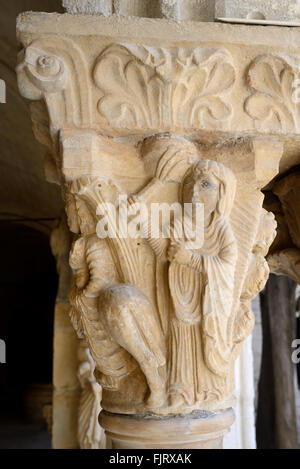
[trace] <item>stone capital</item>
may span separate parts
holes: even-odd
[[[270,271],[265,258],[276,234],[276,223],[273,215],[262,208],[263,198],[262,190],[282,169],[283,159],[288,166],[290,143],[299,140],[300,120],[293,87],[299,68],[297,49],[289,46],[300,34],[292,29],[282,33],[274,29],[235,27],[220,24],[184,23],[160,19],[34,14],[19,16],[18,33],[24,49],[20,54],[17,70],[20,92],[28,99],[45,103],[38,114],[34,103],[32,108],[37,138],[49,144],[58,182],[62,184],[70,230],[78,234],[69,256],[74,275],[74,284],[70,293],[71,318],[78,335],[87,341],[95,367],[95,376],[102,389],[102,424],[116,448],[161,447],[155,436],[146,438],[160,426],[167,429],[165,447],[220,447],[223,434],[232,422],[234,399],[234,362],[254,324],[251,301],[265,285]],[[149,212],[153,205],[161,204],[183,208],[185,203],[195,204],[204,204],[204,235],[202,244],[195,248],[185,232],[179,236],[177,219],[171,221],[167,236],[161,223],[152,232],[141,216],[137,236],[131,236],[120,221],[121,210],[136,216],[135,205],[142,202]],[[191,435],[176,439],[176,424],[186,433],[187,421]],[[110,232],[119,224],[116,236],[100,237],[100,229]],[[196,220],[190,215],[189,226],[194,226]]]

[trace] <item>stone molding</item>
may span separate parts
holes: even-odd
[[[283,43],[278,46],[275,54],[266,44],[274,37],[276,28],[268,28],[265,44],[258,46],[253,39],[237,45],[231,26],[212,23],[208,35],[215,29],[216,36],[215,45],[208,36],[207,41],[196,40],[196,22],[185,39],[178,37],[177,44],[172,41],[175,26],[172,21],[161,20],[171,37],[161,39],[159,48],[153,34],[149,33],[154,20],[139,18],[115,20],[120,26],[120,32],[129,25],[136,30],[145,28],[143,43],[123,41],[120,35],[110,39],[103,33],[94,36],[87,42],[82,34],[76,31],[77,17],[70,15],[22,14],[18,21],[19,32],[27,51],[19,57],[18,73],[21,93],[30,100],[43,99],[47,102],[52,132],[71,126],[90,128],[112,135],[132,134],[142,130],[150,133],[166,131],[175,133],[179,130],[207,136],[212,131],[217,138],[247,137],[254,133],[278,135],[285,139],[289,136],[297,137],[299,130],[299,114],[300,104],[296,102],[298,95],[299,53]],[[56,26],[58,18],[61,30],[59,36],[51,34],[51,27],[47,26],[45,33],[34,33],[37,17],[43,23]],[[98,21],[108,30],[111,19],[100,17]],[[289,36],[296,36],[296,28],[290,28]],[[84,25],[90,17],[80,16]],[[69,30],[74,20],[75,35]],[[238,27],[240,34],[244,34],[244,26]],[[262,29],[253,27],[258,36]],[[191,36],[194,42],[191,47]]]

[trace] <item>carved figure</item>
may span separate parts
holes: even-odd
[[[150,407],[162,406],[164,398],[164,371],[159,369],[165,366],[165,356],[163,352],[162,345],[150,302],[142,292],[132,285],[123,284],[112,258],[111,253],[106,241],[99,239],[95,233],[96,229],[94,217],[89,211],[88,206],[80,197],[75,198],[69,195],[68,211],[71,229],[77,231],[79,226],[82,235],[73,245],[70,256],[70,263],[74,273],[75,282],[70,297],[72,306],[71,317],[73,324],[79,335],[89,337],[89,344],[92,355],[100,372],[100,382],[104,389],[116,390],[119,386],[119,381],[140,366],[147,380],[150,390],[148,401]]]
[[[195,250],[189,249],[190,240],[186,239],[178,240],[175,224],[170,241],[159,237],[149,240],[157,256],[170,262],[168,271],[169,285],[172,302],[169,331],[169,370],[168,389],[172,407],[184,404],[192,405],[199,401],[203,391],[200,385],[204,382],[199,375],[200,366],[199,362],[204,359],[207,366],[212,373],[222,376],[228,373],[231,349],[229,338],[229,319],[232,308],[232,291],[237,253],[236,242],[229,223],[229,218],[235,195],[235,177],[229,169],[215,161],[204,160],[193,164],[186,172],[181,185],[179,198],[182,204],[196,204],[200,203],[204,205],[204,242],[202,248]],[[188,146],[177,152],[174,151],[178,144],[175,139],[170,145],[167,152],[160,159],[157,169],[157,176],[161,183],[176,179],[184,172],[183,158],[184,152],[187,163],[193,152]],[[173,148],[173,165],[168,160],[168,176],[166,179],[166,155],[170,156],[172,146]],[[150,200],[145,189],[139,198]],[[184,222],[193,225],[194,220],[187,221],[185,217]],[[149,187],[153,194],[153,182]],[[191,215],[197,212],[193,209]]]
[[[253,248],[247,275],[244,283],[240,301],[240,309],[236,320],[234,340],[236,344],[242,343],[249,335],[252,331],[255,323],[255,318],[251,308],[251,302],[265,286],[269,276],[270,270],[265,257],[268,253],[270,247],[276,236],[276,229],[277,225],[273,213],[268,212],[264,209],[262,209],[259,226],[254,247]]]

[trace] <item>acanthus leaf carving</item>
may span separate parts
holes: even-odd
[[[223,95],[232,88],[235,81],[235,71],[230,54],[224,49],[195,48],[191,49],[177,48],[171,49],[123,44],[111,45],[102,52],[97,60],[94,70],[94,78],[103,95],[98,104],[99,112],[105,122],[118,127],[162,128],[167,129],[180,126],[184,128],[193,128],[204,127],[214,121],[226,121],[232,114],[231,106],[225,99]]]
[[[271,273],[278,275],[287,276],[292,279],[295,283],[300,284],[300,250],[297,248],[288,248],[271,254],[267,258]]]
[[[300,78],[299,71],[300,62],[298,57],[283,56],[272,54],[258,56],[251,64],[248,73],[247,80],[253,94],[248,97],[245,103],[245,110],[255,122],[258,129],[275,131],[290,132],[295,132],[299,131],[300,119],[300,109],[299,100],[297,94],[299,84],[296,80]]]

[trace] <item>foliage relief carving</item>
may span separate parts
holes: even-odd
[[[97,60],[94,71],[95,84],[102,90],[103,95],[98,104],[98,110],[103,120],[118,127],[167,128],[179,126],[196,128],[200,126],[204,126],[214,121],[222,121],[228,119],[232,112],[230,104],[224,99],[223,94],[232,88],[235,80],[235,72],[230,55],[225,49],[208,49],[202,48],[188,49],[178,48],[170,49],[131,45],[113,45],[104,50]]]
[[[252,95],[246,100],[245,105],[246,112],[254,119],[258,129],[269,129],[275,131],[292,132],[299,131],[300,114],[299,91],[299,64],[300,66],[299,58],[269,54],[257,57],[251,64],[247,75],[248,83],[252,91]]]

